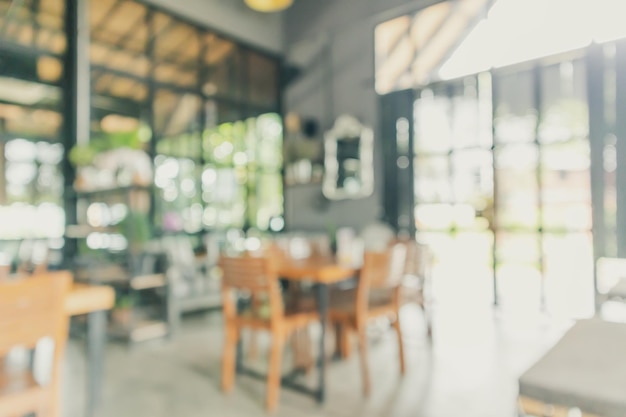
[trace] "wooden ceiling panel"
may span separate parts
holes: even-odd
[[[218,65],[222,62],[236,50],[236,47],[234,43],[218,37],[212,34],[205,35],[205,40],[207,49],[204,61],[207,65],[212,66]]]
[[[137,13],[137,9],[126,7],[129,3],[125,3],[121,6],[117,7],[111,16],[105,16],[104,20],[101,23],[102,30],[91,32],[92,38],[98,41],[105,41],[112,44],[117,45],[122,41],[125,34],[133,31],[136,24],[141,15]],[[127,11],[129,10],[134,10],[134,12]]]
[[[46,15],[55,16],[62,19],[65,13],[64,10],[64,0],[39,0],[39,5],[41,13]]]
[[[159,12],[153,14],[152,22],[154,30],[157,36],[162,35],[166,29],[171,23],[173,19],[169,16]]]
[[[114,78],[112,74],[108,73],[104,73],[96,77],[94,83],[93,82],[94,87],[94,91],[98,93],[103,93],[107,91],[110,84],[113,82]],[[92,75],[93,77],[93,73],[92,71]]]
[[[91,0],[89,6],[89,14],[90,26],[93,28],[97,27],[99,24],[115,6],[118,0]]]
[[[155,57],[159,60],[177,61],[183,63],[196,63],[200,50],[200,45],[198,32],[192,27],[188,25],[175,22],[173,27],[168,31],[163,33],[155,39]]]
[[[127,98],[133,98],[135,89],[139,84],[135,81],[128,78],[116,77],[115,76],[108,88],[109,93],[114,97]]]
[[[0,117],[6,120],[5,130],[17,135],[56,137],[59,133],[62,121],[62,117],[60,113],[49,110],[38,109],[34,110],[18,106],[1,104],[0,107]]]
[[[18,33],[16,41],[21,44],[26,46],[31,45],[34,43],[35,31],[33,27],[31,26],[22,26]]]
[[[131,32],[124,44],[126,48],[139,53],[145,53],[147,47],[148,39],[148,28],[146,24],[140,24],[135,26],[135,29]]]
[[[63,64],[59,59],[48,56],[41,56],[37,62],[37,73],[40,80],[51,82],[57,82],[60,80],[63,73]]]
[[[133,91],[132,99],[143,102],[143,101],[147,100],[148,94],[148,89],[146,85],[144,84],[137,84]]]
[[[43,28],[60,32],[64,30],[64,18],[61,16],[59,16],[45,12],[41,12],[37,17],[37,22],[40,27]]]

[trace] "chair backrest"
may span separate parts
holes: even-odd
[[[425,280],[429,276],[432,265],[432,254],[430,249],[427,245],[421,244],[412,239],[407,240],[402,240],[398,242],[406,246],[406,260],[404,272],[405,275],[410,275],[418,277]]]
[[[356,304],[356,313],[357,317],[363,317],[369,306],[370,290],[387,292],[387,289],[393,297],[398,297],[404,273],[405,260],[406,256],[406,247],[402,244],[396,244],[383,251],[367,251],[364,253],[363,264],[360,272],[359,281],[357,285]]]
[[[269,257],[254,257],[246,254],[238,257],[224,256],[220,256],[219,265],[223,273],[222,280],[223,286],[236,289],[254,291],[265,291],[269,288],[271,280],[276,277],[275,273]]]
[[[72,280],[71,274],[65,271],[35,275],[30,277],[0,283],[0,357],[4,356],[12,349],[18,346],[30,349],[34,349],[39,341],[46,338],[51,338],[56,346],[64,346],[64,342],[67,337],[68,325],[68,318],[65,311],[66,296]],[[55,358],[57,354],[59,349],[55,348]]]
[[[362,283],[370,288],[394,288],[400,285],[403,275],[405,266],[407,249],[405,245],[401,244],[396,244],[383,251],[378,252],[368,251],[365,252],[360,277],[360,283]]]
[[[218,264],[222,272],[223,303],[225,316],[229,317],[236,315],[236,308],[231,294],[233,290],[238,291],[246,291],[256,297],[267,296],[269,300],[272,317],[278,315],[282,315],[283,311],[282,301],[278,277],[275,264],[275,260],[269,253],[262,256],[252,256],[248,253],[236,257],[221,255]]]
[[[47,241],[43,240],[25,239],[20,244],[18,252],[18,273],[28,274],[32,273],[37,274],[46,272],[48,268],[49,254],[50,250]]]

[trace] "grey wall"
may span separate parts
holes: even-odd
[[[246,7],[243,0],[146,0],[146,2],[165,8],[198,23],[202,24],[228,34],[240,40],[273,52],[282,52],[283,44],[283,26],[281,13],[272,13],[268,14],[256,12]]]
[[[303,116],[318,118],[324,131],[330,127],[337,116],[346,113],[356,116],[364,123],[373,127],[376,133],[375,166],[376,185],[374,195],[366,199],[320,204],[321,186],[317,185],[292,186],[285,189],[287,226],[292,229],[321,229],[331,224],[358,228],[377,219],[382,212],[383,180],[382,176],[381,139],[379,133],[378,101],[374,88],[374,27],[379,23],[402,14],[414,11],[436,1],[428,0],[297,0],[295,5],[285,15],[285,50],[287,61],[300,66],[305,72],[286,90],[285,103],[286,111],[294,111]]]

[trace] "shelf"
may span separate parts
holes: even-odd
[[[108,227],[96,227],[85,225],[68,225],[66,228],[65,234],[65,238],[78,239],[86,238],[89,234],[94,233],[120,234],[119,227],[114,226]]]
[[[112,323],[109,329],[109,333],[113,338],[126,339],[132,342],[140,342],[163,337],[167,335],[169,330],[167,323],[163,321],[153,320],[143,320],[135,323],[133,327],[131,328],[118,323]]]
[[[153,190],[153,186],[132,185],[119,187],[107,188],[92,190],[81,190],[71,189],[71,191],[75,196],[80,197],[89,197],[109,194],[113,194],[126,193],[130,191],[146,191],[148,192]]]
[[[85,282],[92,284],[101,284],[105,285],[126,284],[130,282],[128,270],[118,265],[108,264],[110,265],[96,265],[80,267],[75,271],[75,280]]]
[[[123,268],[117,265],[111,265],[107,267],[92,268],[76,271],[76,280],[92,284],[109,285],[122,285],[129,286],[135,290],[143,290],[164,287],[167,283],[165,274],[149,274],[130,277],[129,273]]]
[[[131,288],[137,290],[141,290],[164,287],[167,283],[165,274],[149,274],[151,275],[134,276],[130,281]]]

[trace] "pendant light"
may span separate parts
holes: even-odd
[[[283,10],[291,6],[294,0],[245,0],[245,2],[250,8],[260,12],[278,12]]]

